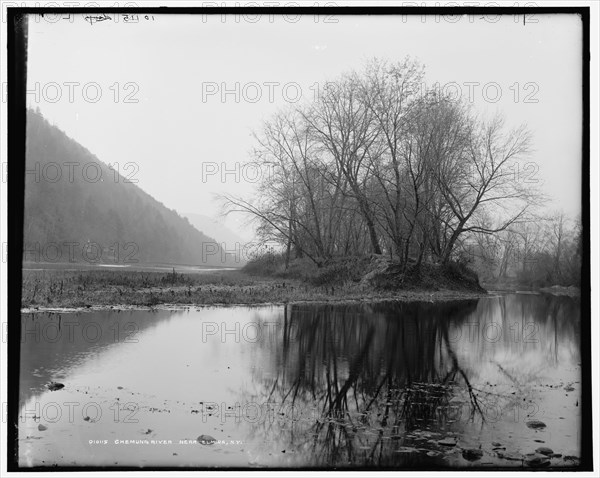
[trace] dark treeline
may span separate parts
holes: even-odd
[[[491,283],[501,283],[512,282],[537,287],[556,285],[580,287],[581,283],[581,267],[583,252],[583,232],[580,220],[571,220],[563,212],[555,212],[548,215],[538,217],[536,221],[516,223],[500,233],[493,235],[476,234],[471,238],[472,242],[461,251],[461,255],[476,269],[481,279]]]
[[[287,262],[296,258],[304,258],[320,266],[333,258],[382,253],[405,267],[409,265],[418,268],[424,263],[445,264],[459,258],[459,252],[468,244],[475,246],[479,237],[493,237],[515,225],[530,222],[541,197],[536,185],[522,180],[514,171],[523,171],[531,150],[531,135],[525,126],[509,128],[501,116],[481,119],[465,101],[449,98],[436,89],[425,89],[423,66],[415,61],[408,59],[395,63],[373,60],[360,72],[351,72],[324,86],[314,102],[280,112],[268,120],[256,135],[257,146],[252,160],[264,169],[255,199],[226,196],[224,201],[228,210],[249,212],[256,219],[261,237],[279,244]]]

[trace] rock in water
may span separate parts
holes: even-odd
[[[216,439],[213,437],[209,435],[200,435],[197,439],[198,443],[202,444],[203,445],[211,445],[215,443],[216,443]]]
[[[394,453],[405,454],[409,454],[407,455],[414,454],[418,454],[419,452],[420,451],[415,448],[411,447],[399,447],[398,449],[394,450]]]
[[[554,453],[553,450],[547,447],[540,447],[535,450],[536,453],[548,456],[552,455]]]
[[[47,386],[47,388],[51,391],[56,391],[61,389],[64,388],[64,384],[57,382],[50,382]]]
[[[531,420],[527,422],[526,423],[527,427],[531,428],[532,429],[544,429],[546,426],[546,424],[538,420]]]
[[[457,443],[455,438],[451,437],[449,437],[442,439],[437,441],[437,442],[439,445],[448,446],[456,446]]]
[[[550,465],[550,460],[547,456],[540,454],[537,453],[533,454],[526,455],[525,460],[525,465],[532,467],[544,467]]]
[[[483,452],[481,449],[475,448],[472,448],[468,449],[463,449],[462,452],[462,457],[469,461],[474,461],[478,460],[483,456]]]
[[[498,451],[498,457],[504,459],[512,461],[521,461],[523,460],[523,456],[519,454],[515,453],[507,453]]]

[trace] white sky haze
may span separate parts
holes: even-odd
[[[522,16],[505,15],[497,19],[465,16],[453,23],[436,16],[304,16],[300,18],[275,16],[250,17],[210,15],[154,15],[135,24],[112,20],[91,24],[78,14],[71,20],[51,21],[34,16],[30,20],[28,74],[28,103],[106,163],[135,163],[138,168],[120,172],[138,179],[138,185],[165,205],[181,213],[218,214],[219,206],[213,197],[217,193],[252,194],[253,184],[231,173],[223,181],[218,173],[203,181],[203,162],[227,163],[230,172],[248,159],[254,143],[251,133],[276,110],[296,101],[308,101],[317,93],[316,84],[333,79],[345,71],[361,68],[372,56],[396,62],[409,55],[425,64],[427,84],[440,83],[470,99],[482,114],[504,113],[509,127],[527,123],[534,136],[534,153],[530,160],[540,166],[536,177],[543,181],[545,191],[554,199],[549,208],[562,209],[573,217],[580,212],[581,176],[581,67],[582,23],[576,15],[535,15],[524,25]],[[228,222],[247,238],[249,231]]]

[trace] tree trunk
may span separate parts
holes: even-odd
[[[446,245],[442,259],[442,264],[447,265],[448,263],[455,244],[463,229],[464,223],[460,223],[455,230],[452,235],[450,239]]]
[[[375,254],[381,255],[382,253],[381,247],[378,240],[376,231],[375,226],[370,214],[370,209],[363,198],[359,196],[360,193],[356,190],[355,190],[361,211],[366,223],[369,234],[370,241]]]

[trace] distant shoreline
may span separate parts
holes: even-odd
[[[73,271],[110,270],[125,270],[131,272],[170,272],[174,268],[180,273],[198,273],[214,271],[238,270],[238,267],[209,265],[194,265],[163,263],[128,263],[120,264],[108,262],[109,263],[75,262],[23,262],[23,271],[52,271],[56,270]]]

